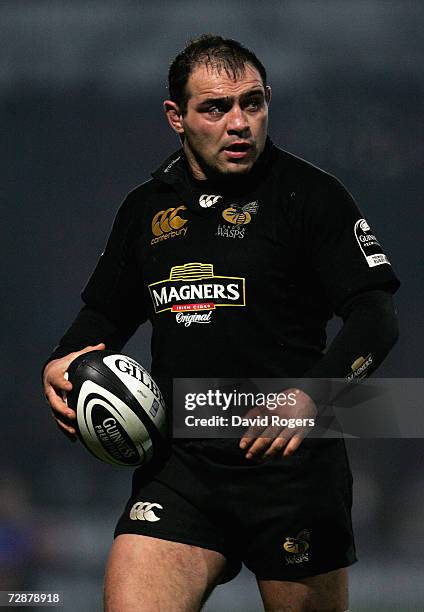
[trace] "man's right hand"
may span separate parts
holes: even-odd
[[[61,358],[53,360],[46,365],[43,374],[43,386],[46,399],[52,410],[52,415],[60,428],[74,443],[77,439],[75,426],[73,422],[76,418],[76,412],[68,407],[64,399],[64,395],[72,389],[72,384],[66,379],[65,374],[73,360],[85,353],[96,350],[105,350],[105,343],[100,343],[95,346],[88,346],[81,350],[73,352]]]

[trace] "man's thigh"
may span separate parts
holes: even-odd
[[[326,573],[293,581],[282,581],[258,580],[260,590],[266,612],[344,612],[348,610],[348,577],[346,567]]]
[[[112,612],[189,612],[197,612],[223,574],[226,564],[226,558],[218,552],[189,545],[135,534],[124,534],[117,537],[113,544],[107,564],[105,582],[105,612]]]

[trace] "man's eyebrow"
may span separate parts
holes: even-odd
[[[259,88],[255,88],[246,92],[239,97],[244,98],[260,95],[264,97],[265,97],[265,93],[264,93],[263,89]]]
[[[232,102],[233,98],[229,96],[225,96],[227,97],[208,98],[199,102],[198,106],[214,105],[219,104],[223,104],[221,103],[227,104],[231,102]]]
[[[235,98],[231,96],[224,96],[226,97],[207,98],[199,102],[198,106],[202,107],[203,106],[221,104],[227,104],[231,103]],[[256,88],[251,90],[250,90],[241,94],[240,99],[245,99],[254,96],[262,95],[260,96],[265,97],[263,89]]]

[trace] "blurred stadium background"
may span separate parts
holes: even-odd
[[[377,231],[403,283],[397,299],[402,333],[400,342],[380,370],[379,377],[421,377],[424,336],[422,268],[422,173],[423,161],[422,114],[424,83],[423,2],[404,0],[305,0],[256,2],[231,0],[198,3],[194,0],[160,1],[3,0],[0,4],[0,90],[2,158],[1,165],[3,296],[0,303],[3,326],[1,353],[2,391],[0,506],[0,590],[63,590],[66,612],[100,612],[103,569],[116,518],[129,491],[131,472],[100,464],[60,435],[51,419],[40,388],[40,366],[79,308],[79,294],[102,249],[116,209],[126,192],[142,181],[179,144],[164,122],[160,103],[166,95],[167,65],[189,37],[208,31],[235,38],[252,47],[267,66],[274,93],[271,111],[271,136],[279,145],[335,174],[344,181]],[[424,610],[423,543],[422,440],[349,440],[356,490],[354,513],[360,562],[351,571],[351,611],[378,612]],[[245,571],[232,584],[218,588],[206,607],[207,612],[253,612],[261,609],[253,577]],[[145,327],[132,340],[126,351],[148,365],[149,328]]]

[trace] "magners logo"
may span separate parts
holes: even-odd
[[[357,359],[354,362],[351,366],[351,372],[346,376],[346,380],[350,381],[354,379],[359,379],[364,378],[367,374],[369,369],[373,364],[373,358],[371,353],[365,357],[361,356]]]
[[[155,312],[159,313],[168,310],[173,312],[194,311],[209,311],[221,306],[245,306],[245,279],[240,277],[219,276],[214,274],[214,268],[212,264],[195,262],[172,267],[169,278],[149,285],[149,289]]]
[[[185,236],[188,227],[183,227],[187,224],[187,219],[185,219],[180,216],[181,212],[187,210],[185,206],[182,205],[178,207],[160,211],[156,213],[152,220],[152,232],[155,237],[151,241],[152,245],[167,239],[176,237],[177,236]]]

